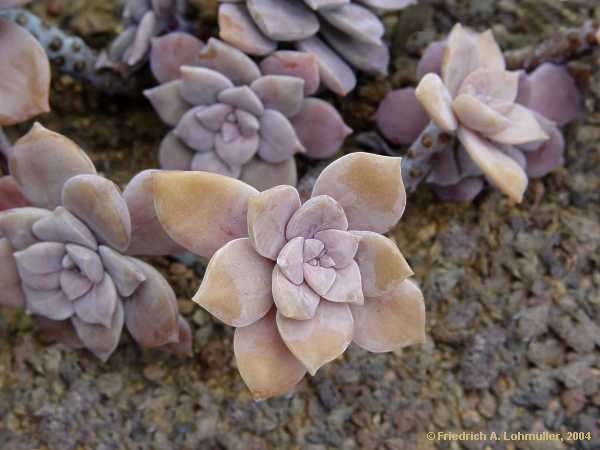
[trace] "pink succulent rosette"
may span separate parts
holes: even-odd
[[[161,85],[144,92],[164,122],[174,128],[162,141],[159,151],[160,166],[167,170],[203,170],[238,178],[261,190],[282,184],[296,185],[297,173],[294,155],[300,153],[319,159],[330,157],[338,151],[350,131],[336,109],[325,101],[307,96],[316,91],[319,85],[319,71],[316,57],[300,52],[284,51],[273,54],[259,65],[239,50],[215,38],[211,38],[206,45],[192,36],[182,33],[172,33],[152,41],[152,69]]]
[[[563,67],[545,63],[530,74],[519,71],[506,71],[503,55],[491,32],[475,33],[457,24],[447,39],[430,44],[418,64],[417,76],[420,81],[418,89],[406,88],[391,92],[381,103],[376,118],[379,129],[393,144],[411,144],[427,126],[430,120],[442,130],[457,137],[460,144],[434,154],[430,162],[431,168],[425,179],[442,198],[453,200],[472,200],[483,188],[485,178],[515,201],[521,201],[530,177],[544,176],[563,162],[564,140],[558,128],[582,114],[582,99],[574,80]]]
[[[30,206],[12,208],[0,212],[0,306],[23,307],[34,318],[46,336],[63,342],[70,346],[87,348],[104,362],[115,351],[124,326],[140,346],[166,350],[179,354],[189,354],[191,350],[191,331],[185,320],[179,315],[175,295],[168,283],[156,269],[140,260],[126,255],[134,243],[142,249],[140,238],[132,233],[132,217],[128,205],[115,184],[97,174],[93,163],[76,143],[35,123],[31,131],[16,143],[10,158],[11,173],[18,189]]]
[[[250,55],[264,56],[273,53],[281,43],[317,57],[322,74],[322,82],[327,88],[340,95],[345,95],[354,89],[357,81],[355,71],[379,75],[387,75],[390,56],[387,44],[384,40],[384,25],[377,14],[398,11],[418,2],[415,0],[220,0],[218,16],[220,38]]]
[[[193,300],[222,321],[235,327],[234,350],[238,369],[254,397],[261,399],[283,394],[297,384],[307,372],[314,374],[320,367],[341,355],[352,342],[372,352],[386,352],[425,341],[425,307],[421,291],[410,278],[413,273],[403,255],[392,240],[382,235],[395,225],[404,211],[406,197],[401,176],[400,159],[364,153],[352,153],[333,162],[320,174],[310,198],[303,205],[296,189],[290,186],[278,186],[260,193],[245,183],[219,175],[202,172],[155,172],[151,174],[156,218],[173,240],[196,254],[211,258],[202,283]]]

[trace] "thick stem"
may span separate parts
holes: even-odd
[[[596,34],[598,31],[598,24],[588,20],[582,27],[568,29],[552,36],[548,39],[536,45],[506,52],[505,53],[507,64],[510,69],[519,69],[532,70],[546,62],[550,62],[560,64],[598,45]]]
[[[407,193],[415,191],[420,183],[425,179],[432,169],[432,163],[431,159],[436,153],[447,150],[454,144],[454,136],[442,131],[435,123],[430,122],[411,146],[402,161],[402,176]]]

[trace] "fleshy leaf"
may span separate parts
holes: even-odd
[[[81,273],[84,275],[94,283],[100,283],[104,277],[104,268],[101,260],[97,253],[85,247],[80,246],[76,244],[68,244],[65,246],[68,254]]]
[[[400,158],[396,158],[358,152],[350,154],[338,159],[331,164],[321,173],[314,186],[312,196],[328,195],[337,200],[344,210],[351,230],[364,230],[385,233],[395,225],[402,215],[406,204],[406,194],[401,175]]]
[[[239,50],[215,38],[210,38],[207,44],[198,55],[199,61],[199,65],[212,69],[223,74],[236,85],[248,85],[261,76],[258,66],[252,59]]]
[[[196,153],[193,158],[190,166],[190,170],[195,171],[204,171],[222,175],[227,177],[238,178],[241,171],[241,166],[232,166],[228,164],[219,157],[216,152],[204,152],[202,153]]]
[[[452,104],[452,109],[455,114],[462,125],[468,128],[486,135],[498,133],[506,129],[510,123],[509,119],[481,101],[477,97],[467,94],[459,94],[454,100]]]
[[[386,237],[380,234],[366,231],[353,231],[353,234],[361,238],[355,258],[360,269],[363,290],[366,297],[378,297],[388,293],[394,289],[406,279],[411,276],[413,272],[402,254],[393,241]]]
[[[164,123],[171,126],[175,126],[181,118],[190,107],[190,104],[185,101],[181,95],[181,80],[174,80],[144,91],[145,96],[149,100],[159,116]]]
[[[364,297],[361,279],[361,275],[358,264],[356,262],[352,261],[349,265],[343,268],[335,270],[336,276],[335,281],[331,287],[326,293],[322,295],[323,298],[332,302],[362,304],[364,303]]]
[[[565,67],[547,63],[540,66],[532,73],[528,77],[529,91],[527,96],[522,103],[528,108],[541,114],[561,126],[581,116],[584,112],[582,96],[573,78]]]
[[[63,270],[60,274],[60,278],[59,280],[61,289],[64,293],[68,300],[72,301],[86,294],[93,286],[92,282],[85,276],[74,271],[68,270]]]
[[[395,144],[408,145],[412,144],[427,125],[430,120],[428,115],[417,100],[414,88],[409,87],[389,92],[384,98],[379,105],[376,114],[376,120],[378,128],[388,140]]]
[[[493,145],[492,143],[480,137],[476,134],[460,126],[457,135],[463,145],[473,160],[482,170],[488,179],[501,190],[516,202],[521,202],[528,183],[527,176],[521,167],[512,159]]]
[[[209,257],[227,242],[247,235],[247,215],[249,199],[258,194],[256,190],[243,182],[216,174],[200,172],[156,172],[152,174],[154,199],[158,219],[167,233],[173,240],[189,250],[201,256]]]
[[[487,136],[493,141],[514,145],[525,144],[531,142],[547,140],[549,137],[536,118],[534,112],[518,104],[514,104],[507,116],[509,122],[508,126],[501,131]]]
[[[193,354],[193,335],[189,324],[180,314],[178,318],[179,331],[178,342],[170,343],[161,347],[161,349],[181,357],[191,357]]]
[[[452,97],[456,94],[465,77],[479,67],[479,54],[473,34],[458,23],[453,28],[447,39],[442,60],[441,72],[443,81]]]
[[[146,279],[146,277],[140,268],[138,268],[131,258],[126,257],[116,252],[109,247],[104,246],[100,246],[98,252],[106,271],[112,279],[120,296],[125,297],[131,296]]]
[[[39,290],[55,290],[61,287],[60,282],[60,272],[55,272],[47,274],[35,274],[27,272],[24,268],[20,268],[19,273],[23,284],[32,289]]]
[[[182,142],[172,130],[162,140],[159,147],[159,163],[161,168],[165,170],[189,170],[193,156],[195,155],[195,152]],[[130,212],[132,216],[136,213],[130,209]]]
[[[277,48],[277,43],[262,34],[250,15],[245,5],[229,3],[224,3],[219,6],[218,16],[219,28],[219,37],[247,54],[260,56],[269,54]]]
[[[124,300],[125,321],[127,329],[137,343],[142,346],[152,348],[161,346],[166,344],[178,342],[179,334],[178,309],[175,294],[166,279],[153,267],[137,259],[129,258],[129,261],[137,267],[145,279],[134,292],[129,299]]]
[[[317,92],[320,83],[319,66],[315,55],[297,51],[282,50],[273,53],[261,61],[260,66],[261,72],[265,75],[282,75],[302,78],[304,81],[304,96],[312,95]]]
[[[172,32],[160,37],[153,38],[151,41],[150,66],[153,74],[159,83],[165,83],[179,78],[181,65],[194,65],[197,61],[197,55],[204,45],[204,43],[189,33],[177,32]]]
[[[300,78],[296,77],[280,75],[265,75],[253,82],[250,87],[258,96],[261,100],[265,108],[273,109],[278,111],[289,118],[297,114],[301,108],[304,97],[304,80]]]
[[[16,142],[10,161],[10,171],[25,196],[36,206],[48,208],[53,208],[60,205],[63,186],[68,179],[79,174],[96,174],[92,161],[76,143],[61,135],[48,130],[37,122],[28,133]]]
[[[334,27],[350,36],[354,39],[364,42],[375,44],[379,44],[384,33],[384,28],[380,19],[368,9],[355,3],[348,3],[337,8],[323,9],[320,13],[321,17],[323,18]]]
[[[124,321],[124,314],[123,307],[119,301],[109,328],[99,325],[87,324],[73,315],[72,322],[79,337],[86,347],[100,359],[104,362],[107,360],[117,347],[120,339]]]
[[[287,224],[294,213],[300,206],[300,200],[297,190],[289,186],[277,186],[261,193],[257,196],[250,198],[248,204],[248,232],[251,243],[259,254],[274,261],[287,241],[285,231]]]
[[[215,133],[204,127],[203,127],[198,118],[198,114],[207,108],[204,106],[198,106],[187,111],[178,123],[173,133],[178,138],[190,148],[199,152],[206,152],[212,150],[214,147],[214,143]]]
[[[273,296],[271,290],[271,280],[274,263],[256,253],[248,238],[240,238],[227,243],[214,254],[209,263],[201,285],[193,300],[217,318],[230,326],[243,327],[252,324],[264,316],[273,307]]]
[[[324,301],[319,304],[314,317],[309,320],[300,320],[288,319],[280,313],[277,314],[277,326],[282,339],[290,350],[304,365],[311,375],[315,375],[319,368],[343,354],[352,341],[354,322],[349,306],[344,304],[338,304]]]
[[[11,210],[0,212],[0,235],[8,239],[14,251],[23,250],[39,241],[33,234],[32,229],[35,222],[51,214],[48,210],[31,207],[24,207]]]
[[[0,105],[0,126],[13,125],[27,120],[39,114],[49,112],[50,108],[48,100],[50,85],[50,69],[49,62],[44,50],[33,36],[22,27],[15,23],[0,17],[0,53],[2,57],[2,63],[0,67],[0,90],[2,94],[2,101]]]
[[[181,96],[189,103],[195,105],[211,105],[215,103],[220,93],[225,90],[233,87],[233,83],[224,75],[215,70],[202,67],[182,66],[181,71]]]
[[[489,105],[494,101],[500,101],[512,103],[517,97],[520,76],[519,72],[512,72],[504,70],[497,70],[485,68],[480,68],[469,74],[463,81],[457,94],[467,94],[475,96],[485,103]]]
[[[288,223],[286,229],[286,238],[289,240],[295,237],[300,236],[307,238],[313,238],[316,233],[323,230],[329,229],[348,230],[348,220],[341,205],[333,198],[327,195],[320,195],[314,196],[306,202],[293,214]]]
[[[443,130],[450,133],[454,133],[458,124],[452,108],[452,98],[450,93],[447,89],[438,75],[430,73],[423,77],[415,91],[416,98],[435,124]]]
[[[307,285],[320,296],[323,296],[327,293],[334,283],[336,279],[336,273],[335,269],[331,268],[322,267],[318,265],[313,265],[308,263],[304,263],[303,266],[304,279]]]
[[[421,80],[427,73],[434,73],[441,76],[441,69],[442,61],[446,45],[446,39],[443,40],[431,42],[426,48],[421,57],[417,65],[417,80]]]
[[[317,58],[319,69],[320,78],[325,86],[338,95],[344,96],[354,89],[357,81],[354,73],[351,67],[320,39],[315,36],[295,43],[297,49],[313,55]]]
[[[274,309],[269,314],[253,324],[246,327],[236,329],[234,337],[234,350],[237,366],[244,381],[254,398],[258,400],[285,394],[301,381],[306,372],[304,365],[291,353],[281,338],[277,329]]]
[[[27,272],[34,274],[47,274],[60,271],[62,268],[62,259],[65,253],[65,244],[54,242],[41,242],[32,245],[23,250],[15,252],[14,256],[17,262],[18,269],[23,269]]]
[[[34,290],[23,284],[22,288],[25,296],[26,310],[27,314],[41,315],[53,320],[64,320],[70,317],[74,314],[74,310],[73,303],[67,299],[62,290],[58,289],[53,291],[41,290]]]
[[[96,175],[78,175],[70,179],[65,183],[62,195],[62,204],[70,211],[86,223],[95,233],[101,242],[105,243],[120,251],[124,251],[129,247],[131,236],[131,219],[127,205],[118,188],[112,181]]]
[[[441,199],[449,201],[468,202],[472,201],[482,190],[484,186],[484,180],[480,177],[468,177],[470,178],[465,178],[456,184],[451,186],[441,186],[433,184],[432,188]]]
[[[412,280],[406,280],[385,296],[374,298],[368,298],[363,306],[350,305],[354,321],[354,342],[368,351],[378,353],[396,350],[406,346],[425,342],[425,307],[422,293]]]
[[[305,283],[298,285],[291,282],[283,273],[277,264],[272,272],[272,295],[278,311],[286,317],[299,320],[306,320],[314,317],[315,312],[320,300],[319,295]]]
[[[172,240],[164,230],[158,219],[154,204],[154,190],[152,176],[153,170],[147,170],[139,173],[130,181],[123,193],[123,197],[127,204],[131,215],[132,231],[132,238],[126,253],[133,255],[141,254],[148,255],[163,255],[181,253],[184,249]]]
[[[95,238],[84,223],[63,207],[57,207],[52,214],[45,217],[37,221],[32,228],[33,233],[36,238],[43,241],[56,241],[64,243],[73,243],[85,246],[93,250],[97,249],[97,242]]]
[[[21,308],[26,304],[20,283],[20,278],[13,255],[13,249],[7,239],[0,239],[0,306],[5,307]]]
[[[281,112],[267,108],[260,119],[260,142],[258,152],[259,156],[265,161],[273,163],[280,163],[291,158],[297,153],[303,153],[306,151],[295,132],[294,128],[287,118]]]
[[[546,175],[564,162],[564,153],[565,141],[563,135],[556,125],[552,124],[548,124],[548,128],[545,128],[550,137],[550,139],[542,144],[537,150],[530,152],[525,152],[525,156],[527,161],[526,170],[529,177],[541,177]]]
[[[323,23],[320,31],[326,41],[347,61],[355,68],[373,75],[387,76],[388,72],[388,68],[390,57],[389,50],[386,44],[382,42],[372,43],[349,38],[347,34],[333,27]]]
[[[0,212],[9,209],[30,206],[30,202],[25,197],[20,190],[18,185],[13,177],[8,175],[4,176],[0,176]]]
[[[258,117],[262,115],[264,111],[264,106],[254,91],[247,86],[241,86],[237,87],[233,87],[226,90],[219,94],[218,99],[221,102],[234,107],[243,109]]]
[[[100,283],[96,284],[85,294],[73,302],[76,316],[84,322],[90,324],[96,324],[106,327],[110,327],[114,313],[120,300],[117,293],[115,285],[111,277],[105,275]]]
[[[307,38],[317,33],[319,29],[319,20],[315,14],[302,2],[291,0],[247,0],[247,5],[250,13],[255,22],[260,29],[266,36],[275,41],[295,41]]]
[[[288,185],[295,186],[297,182],[297,172],[295,159],[291,158],[281,163],[268,163],[256,157],[242,167],[241,173],[239,179],[247,183],[260,191],[263,191],[275,186],[284,185]]]
[[[358,235],[349,232],[332,229],[316,232],[315,237],[325,245],[326,254],[334,261],[336,268],[342,268],[348,266],[352,261],[357,251],[360,239]]]
[[[303,256],[304,250],[304,243],[305,241],[303,237],[297,237],[290,240],[280,251],[276,261],[279,268],[286,277],[294,284],[299,285],[304,282],[303,267],[304,260]]]
[[[313,98],[307,98],[303,100],[301,108],[297,114],[292,117],[291,122],[300,141],[305,148],[307,156],[314,158],[323,159],[331,157],[340,149],[346,138],[352,133],[352,129],[348,127],[339,113],[333,106],[324,100]]]

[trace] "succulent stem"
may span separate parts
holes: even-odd
[[[578,28],[571,28],[556,34],[538,44],[523,48],[505,52],[507,64],[510,69],[524,69],[529,71],[534,69],[544,63],[549,62],[560,64],[598,45],[596,37],[595,37],[599,27],[598,23],[591,21],[587,21],[584,25]]]

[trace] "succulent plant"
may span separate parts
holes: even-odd
[[[238,180],[206,172],[157,171],[140,175],[140,181],[152,178],[152,190],[136,189],[144,203],[154,203],[155,214],[151,221],[158,222],[173,240],[193,253],[210,259],[204,278],[193,300],[221,321],[235,327],[234,350],[238,369],[254,397],[261,399],[283,394],[297,384],[308,370],[312,375],[322,366],[340,356],[352,342],[369,351],[386,352],[425,341],[425,308],[421,291],[410,278],[413,273],[395,242],[382,235],[395,225],[404,211],[406,198],[401,176],[400,158],[353,152],[333,162],[319,176],[309,200],[302,204],[295,187],[281,185],[261,192]]]
[[[417,2],[415,0],[254,0],[220,0],[219,13],[219,29],[221,38],[250,55],[265,56],[275,51],[280,43],[291,43],[299,50],[314,54],[318,59],[322,82],[336,94],[345,95],[356,87],[356,79],[353,69],[379,75],[387,74],[389,59],[389,49],[383,41],[384,27],[375,11],[395,11]]]
[[[242,179],[261,190],[282,184],[296,184],[295,153],[304,153],[313,158],[326,158],[337,152],[345,138],[351,132],[333,106],[322,100],[304,96],[318,88],[318,67],[314,57],[297,52],[279,52],[262,61],[260,67],[239,50],[217,39],[211,38],[206,45],[190,36],[178,34],[159,38],[153,44],[153,71],[163,84],[144,92],[164,122],[175,127],[160,144],[160,161],[162,169],[179,170],[204,170]],[[304,64],[296,70],[282,73],[282,66],[290,58],[303,58]]]
[[[111,355],[117,346],[124,325],[136,342],[145,347],[164,349],[179,354],[191,353],[191,331],[185,320],[179,315],[175,295],[168,283],[156,269],[138,259],[125,255],[132,243],[132,217],[127,203],[114,183],[98,175],[91,160],[74,142],[35,123],[31,131],[16,143],[10,159],[11,172],[20,190],[31,206],[14,208],[0,212],[0,305],[25,308],[37,321],[43,332],[71,346],[87,348],[103,361]]]
[[[405,166],[405,178],[413,188],[423,179],[430,183],[438,195],[444,199],[470,201],[482,190],[485,178],[515,201],[521,202],[529,177],[541,177],[563,162],[564,141],[558,127],[577,117],[582,111],[581,97],[573,79],[563,67],[545,63],[530,74],[520,71],[506,71],[503,56],[490,31],[478,34],[464,28],[458,23],[446,40],[430,44],[417,67],[417,75],[420,81],[418,89],[406,88],[390,92],[380,105],[377,114],[377,124],[384,135],[394,144],[412,144]],[[459,139],[455,146],[452,134]]]
[[[182,18],[188,8],[186,0],[126,0],[122,14],[123,24],[123,30],[106,51],[101,54],[97,63],[98,68],[111,68],[126,74],[145,63],[150,52],[151,40],[157,36],[178,28],[187,29],[188,25],[183,23]]]

